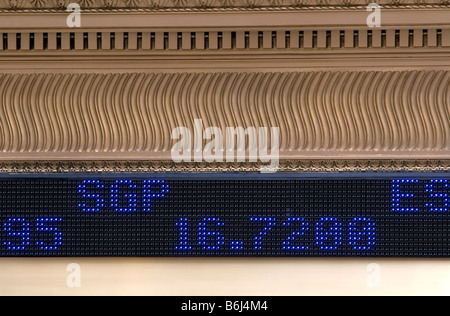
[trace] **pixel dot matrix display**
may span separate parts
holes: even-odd
[[[0,177],[0,256],[9,256],[244,256],[353,257],[449,257],[449,210],[450,178],[445,174],[398,175],[394,174],[366,175],[272,176],[254,175],[239,176],[208,174],[150,174],[137,176],[40,176],[36,177],[12,176]]]

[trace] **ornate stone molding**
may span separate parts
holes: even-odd
[[[448,105],[450,98],[450,73],[446,71],[356,71],[342,72],[338,71],[282,73],[194,73],[150,74],[142,73],[120,74],[1,74],[0,80],[0,160],[66,159],[71,160],[170,160],[170,151],[175,142],[170,136],[174,128],[184,126],[193,131],[194,119],[202,119],[205,127],[216,126],[223,130],[229,127],[280,127],[281,136],[280,153],[282,159],[401,159],[447,159],[450,155],[450,113]]]
[[[199,10],[203,11],[224,10],[230,11],[243,10],[296,10],[300,9],[304,10],[337,9],[348,9],[365,7],[369,3],[375,2],[387,8],[404,8],[408,7],[413,8],[421,7],[436,8],[449,6],[449,0],[378,0],[374,1],[362,0],[30,0],[0,0],[0,10],[10,10],[14,11],[27,10],[52,10],[57,11],[65,9],[69,3],[79,3],[84,10],[94,10],[111,11],[118,10],[173,11],[186,11]]]
[[[276,29],[259,31],[251,28],[247,30],[200,31],[164,32],[145,29],[141,31],[87,32],[58,31],[8,32],[0,32],[0,59],[12,54],[17,58],[22,58],[31,56],[40,57],[57,54],[62,58],[74,58],[88,54],[93,55],[107,54],[122,55],[127,54],[129,59],[137,59],[143,56],[135,55],[140,53],[148,57],[164,53],[168,58],[195,53],[202,53],[232,56],[231,53],[250,55],[276,51],[282,53],[322,54],[330,59],[330,48],[336,53],[345,54],[360,53],[369,49],[376,49],[369,54],[386,53],[386,49],[397,56],[402,53],[413,54],[420,56],[424,54],[422,48],[429,48],[431,52],[442,54],[447,52],[450,47],[450,29],[416,27],[409,29],[381,29],[369,30],[362,28],[349,30],[345,29],[325,29],[321,28],[311,29],[292,28],[287,30]],[[289,58],[301,58],[298,54]],[[371,57],[366,55],[365,59]]]
[[[202,119],[204,127],[263,127],[279,126],[281,130],[281,172],[329,172],[450,171],[450,77],[448,55],[450,47],[449,1],[382,0],[383,8],[393,9],[383,13],[383,28],[369,29],[365,26],[366,0],[201,1],[101,0],[78,1],[86,12],[97,13],[83,15],[83,29],[67,28],[65,6],[69,1],[57,0],[0,0],[0,12],[4,11],[0,34],[0,63],[4,70],[0,77],[0,173],[193,172],[259,172],[261,165],[251,163],[192,163],[176,164],[170,161],[170,151],[175,141],[170,138],[174,127],[185,126],[192,130],[194,119]],[[416,17],[426,12],[422,21]]]
[[[202,163],[187,163],[179,164],[169,161],[0,161],[0,173],[17,174],[61,174],[68,173],[72,174],[99,173],[117,173],[188,172],[260,172],[260,165],[253,163],[214,163],[210,164]],[[313,173],[320,172],[450,172],[450,159],[437,160],[435,159],[427,160],[369,160],[365,159],[359,160],[331,160],[324,159],[320,160],[281,160],[279,172]]]

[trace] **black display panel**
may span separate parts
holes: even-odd
[[[449,201],[450,187],[448,174],[355,174],[283,175],[171,174],[149,174],[145,175],[28,176],[0,176],[0,256],[255,256],[274,256],[409,257],[449,257]]]

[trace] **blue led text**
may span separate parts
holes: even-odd
[[[447,179],[435,179],[424,181],[409,179],[397,179],[392,181],[392,211],[397,212],[418,212],[422,211],[441,212],[449,212],[449,201],[450,187]],[[424,204],[420,204],[423,196],[429,201]]]
[[[222,245],[224,245],[224,238],[221,234],[220,230],[213,227],[221,228],[225,225],[219,218],[213,217],[208,217],[203,219],[203,221],[199,223],[198,239],[199,243],[203,248],[205,250],[219,250]]]
[[[309,229],[309,223],[305,221],[305,219],[304,218],[296,217],[289,217],[283,224],[283,226],[297,226],[298,230],[292,232],[283,243],[282,245],[283,245],[282,249],[285,250],[294,251],[305,250],[309,250],[309,246],[301,245],[297,245],[293,244],[294,240],[299,239],[300,237],[305,235],[305,234]]]
[[[316,245],[320,246],[320,250],[334,250],[338,249],[338,247],[342,245],[343,235],[342,223],[337,220],[337,218],[329,217],[319,219],[321,220],[316,223]]]
[[[38,246],[38,249],[46,251],[53,251],[58,250],[59,246],[61,246],[63,242],[63,238],[62,234],[57,227],[58,223],[62,222],[62,218],[54,218],[44,217],[36,219],[33,226],[26,218],[14,217],[12,218],[8,218],[3,224],[3,230],[9,238],[2,243],[9,251],[25,251],[34,245],[34,246]],[[32,240],[36,240],[33,244]]]
[[[223,227],[227,224],[217,217],[205,217],[198,224],[198,245],[204,251],[215,251],[226,247],[235,252],[242,251],[251,246],[248,250],[261,251],[265,246],[278,247],[289,253],[310,251],[315,247],[323,252],[334,252],[345,246],[354,251],[370,251],[376,245],[376,224],[368,217],[351,217],[345,226],[342,220],[335,217],[322,217],[315,221],[315,230],[311,232],[309,220],[301,217],[289,217],[284,220],[281,225],[277,225],[277,219],[273,217],[260,217],[250,217],[247,224],[241,223],[245,229],[255,229],[256,235],[251,241],[245,240],[225,239]],[[179,251],[188,251],[195,249],[189,242],[189,221],[188,217],[182,217],[175,225],[179,231],[179,241],[175,249]],[[277,246],[271,239],[274,235],[277,239]],[[310,231],[310,235],[306,236]]]
[[[145,213],[151,211],[151,203],[156,199],[164,198],[169,191],[169,185],[163,180],[145,180],[140,184],[134,180],[116,180],[113,184],[107,185],[99,180],[83,180],[78,186],[78,192],[84,200],[77,205],[85,212],[99,212],[104,210],[109,207],[117,212],[131,213],[136,212],[141,208]]]

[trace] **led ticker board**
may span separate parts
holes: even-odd
[[[273,256],[408,257],[446,257],[450,255],[449,242],[450,175],[445,174],[346,174],[290,175],[160,174],[143,175],[77,176],[4,176],[0,178],[0,256],[7,256],[242,256]]]

